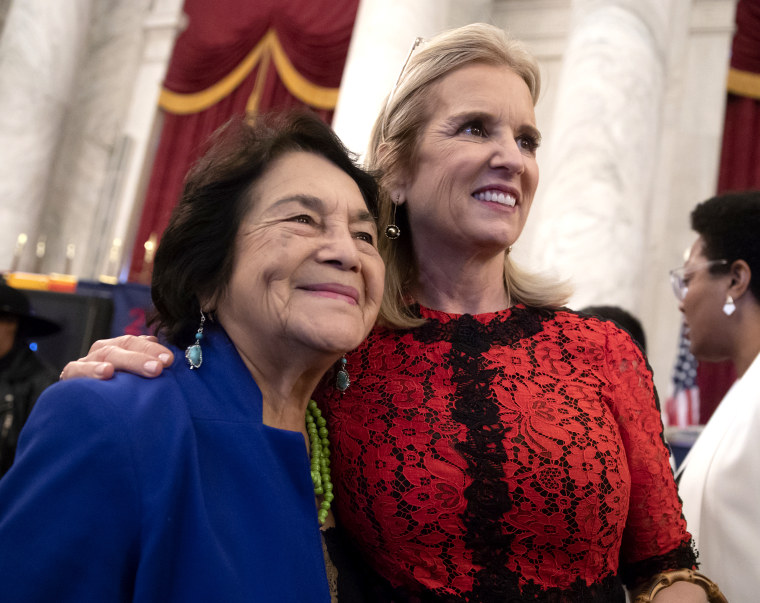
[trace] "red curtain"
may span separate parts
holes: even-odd
[[[719,174],[718,193],[752,189],[760,189],[760,0],[739,0],[736,10],[736,29],[732,45],[732,52],[727,86],[728,90]],[[700,393],[700,422],[705,424],[737,376],[732,363],[699,363],[697,373],[697,381]]]
[[[177,37],[160,100],[163,124],[131,260],[129,281],[149,282],[152,257],[146,251],[145,242],[157,244],[180,194],[184,176],[212,132],[235,114],[255,113],[298,106],[309,106],[331,123],[359,0],[193,0],[186,0],[184,10],[188,18],[188,27]]]

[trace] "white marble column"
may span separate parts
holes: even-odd
[[[158,96],[181,20],[182,0],[99,0],[94,12],[88,52],[77,79],[78,83],[52,178],[52,185],[59,193],[50,199],[49,208],[42,223],[47,232],[50,250],[56,250],[44,264],[46,272],[62,271],[61,252],[73,244],[76,252],[72,265],[74,274],[84,278],[97,279],[102,275],[116,277],[131,249],[130,227],[138,220],[142,205],[142,185],[147,178],[152,162],[154,125],[158,114]]]
[[[395,82],[413,41],[417,37],[430,37],[443,30],[469,23],[490,20],[492,0],[361,0],[341,85],[340,95],[333,122],[334,129],[347,146],[353,151],[363,155],[366,150],[373,123],[381,108],[383,101]]]
[[[92,11],[92,0],[70,0],[66,2],[51,2],[47,0],[15,0],[8,11],[0,43],[0,178],[0,271],[11,268],[18,235],[25,232],[30,238],[19,268],[29,270],[34,267],[34,249],[39,233],[38,224],[46,202],[52,166],[69,106],[78,67],[82,58]]]
[[[571,304],[576,307],[597,303],[616,304],[635,311],[640,301],[641,281],[646,275],[646,225],[658,160],[672,5],[658,0],[573,0],[573,21],[563,62],[551,133],[552,145],[542,183],[543,193],[532,220],[538,220],[532,243],[532,255],[561,276],[571,277],[577,291]]]
[[[141,54],[140,65],[135,77],[128,109],[121,133],[122,138],[129,147],[129,160],[123,167],[123,183],[114,193],[113,205],[114,211],[107,237],[112,251],[117,251],[112,243],[120,241],[122,246],[117,266],[121,280],[125,280],[129,271],[129,263],[151,173],[161,127],[158,99],[177,36],[188,24],[187,16],[183,11],[184,0],[152,0],[150,12],[143,24],[143,43],[140,48]],[[112,260],[101,257],[100,273],[112,274]]]

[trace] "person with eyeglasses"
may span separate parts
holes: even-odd
[[[482,602],[511,601],[623,603],[626,599],[623,582],[643,601],[705,601],[710,582],[694,572],[696,560],[669,464],[650,370],[641,349],[614,323],[565,309],[567,287],[519,269],[509,253],[525,226],[538,183],[537,153],[541,138],[533,112],[540,90],[539,66],[524,46],[492,25],[472,24],[415,44],[375,124],[367,162],[380,178],[380,249],[388,267],[380,320],[361,347],[345,356],[351,384],[344,392],[323,384],[314,394],[326,415],[331,438],[336,517],[382,579],[365,587],[366,601]],[[148,376],[162,370],[157,358],[165,349],[150,340],[129,338],[97,344],[86,358],[65,368],[65,376],[109,376],[116,367]]]
[[[739,377],[722,400],[679,469],[679,490],[686,520],[699,548],[701,568],[719,583],[728,600],[740,602],[756,600],[760,591],[757,554],[760,537],[760,405],[760,190],[716,196],[696,206],[691,215],[691,227],[698,235],[684,266],[671,272],[673,285],[685,323],[692,353],[700,361],[732,361]]]

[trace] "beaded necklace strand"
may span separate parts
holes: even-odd
[[[314,494],[323,497],[318,510],[319,525],[324,525],[334,497],[330,471],[330,446],[326,424],[326,420],[322,416],[321,412],[314,401],[311,399],[307,407],[306,420],[306,426],[311,452],[311,475],[314,486]]]

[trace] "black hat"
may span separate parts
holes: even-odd
[[[7,314],[18,317],[19,321],[18,326],[18,336],[23,337],[36,337],[54,334],[60,331],[61,327],[56,323],[47,319],[35,316],[31,310],[29,301],[26,295],[21,291],[0,282],[0,314]]]

